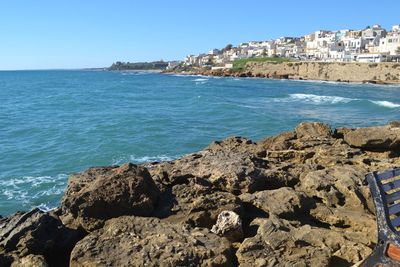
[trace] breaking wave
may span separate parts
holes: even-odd
[[[114,159],[112,164],[118,165],[122,164],[126,162],[130,162],[139,164],[144,163],[153,162],[170,161],[176,159],[178,156],[159,155],[155,156],[142,156],[130,155],[126,157],[121,157],[117,159]]]
[[[343,103],[349,103],[349,102],[357,100],[358,99],[354,99],[337,96],[323,96],[311,94],[290,94],[289,97],[295,100],[302,100],[307,102],[311,102],[319,104],[326,103],[334,104]]]
[[[398,104],[388,101],[370,101],[370,102],[383,107],[392,108],[396,108],[400,107],[400,104]]]
[[[301,101],[306,103],[317,104],[346,104],[351,102],[355,102],[366,101],[379,106],[387,108],[399,108],[400,104],[395,103],[388,101],[380,101],[363,99],[353,98],[349,98],[338,96],[329,96],[309,94],[304,94],[298,93],[300,94],[291,94],[290,93],[289,98],[277,100],[275,101],[283,101],[287,102],[296,101]]]

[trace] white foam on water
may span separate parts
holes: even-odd
[[[337,96],[329,96],[309,94],[290,94],[289,97],[293,100],[297,100],[319,104],[330,104],[347,103],[358,100],[359,99],[354,99]]]
[[[166,155],[150,156],[136,157],[133,155],[130,156],[130,161],[140,163],[150,162],[163,161],[170,161],[174,159],[174,157],[168,156]]]
[[[206,78],[198,78],[191,81],[200,82],[204,82],[210,80]]]
[[[170,161],[175,159],[179,157],[177,156],[160,155],[152,156],[142,156],[130,155],[126,157],[120,157],[116,159],[113,160],[112,164],[115,165],[120,165],[126,162],[131,162],[139,164],[144,163],[153,162]]]
[[[400,104],[398,104],[388,101],[374,101],[370,100],[370,102],[383,107],[392,108],[396,108],[400,107]]]
[[[59,196],[63,194],[67,181],[67,174],[60,174],[55,176],[27,176],[8,179],[2,178],[0,181],[0,196],[10,201],[22,203],[20,204],[31,208],[38,207],[41,209],[46,210],[53,208],[50,203],[44,203],[36,204],[44,198],[47,199],[52,196]]]

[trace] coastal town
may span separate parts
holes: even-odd
[[[169,68],[173,68],[179,65],[194,67],[210,67],[214,69],[223,68],[233,68],[233,62],[241,59],[262,58],[284,58],[292,60],[309,61],[336,62],[400,62],[400,25],[394,25],[389,31],[379,25],[373,25],[360,30],[354,30],[346,29],[333,31],[325,30],[319,30],[301,37],[291,37],[285,36],[272,40],[244,42],[235,47],[230,44],[221,49],[211,49],[208,53],[204,53],[197,55],[188,55],[183,62],[174,61],[169,63]]]

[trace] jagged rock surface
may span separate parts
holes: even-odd
[[[230,243],[227,239],[219,237],[208,230],[203,228],[185,228],[178,224],[172,224],[152,218],[145,218],[124,216],[119,218],[109,220],[102,229],[93,232],[86,237],[77,244],[72,252],[70,266],[172,266],[232,266],[234,261],[232,248]]]
[[[62,223],[58,217],[61,212],[45,213],[35,210],[29,213],[17,213],[12,216],[0,219],[0,266],[10,266],[12,262],[18,263],[30,255],[43,255],[46,262],[51,266],[54,262],[48,252],[60,253],[60,240],[72,240],[75,233],[71,228],[82,228],[90,234],[78,243],[72,251],[71,266],[165,265],[196,266],[350,266],[360,261],[370,253],[376,243],[376,226],[373,205],[368,187],[363,182],[365,174],[371,171],[383,171],[400,165],[399,143],[398,139],[399,122],[384,126],[356,129],[340,128],[332,130],[329,126],[321,123],[302,123],[293,130],[255,142],[241,137],[233,137],[214,142],[203,150],[172,161],[157,163],[149,163],[139,166],[131,164],[99,168],[92,168],[85,172],[71,176],[61,207]],[[210,232],[221,212],[235,213],[242,222],[243,237],[226,235],[214,228],[221,236]],[[59,260],[67,264],[65,255]]]
[[[32,254],[25,257],[21,258],[17,260],[12,263],[11,267],[48,267],[48,265],[46,261],[42,255],[34,255]]]
[[[78,240],[82,238],[83,234],[76,230],[70,229],[63,225],[61,221],[56,214],[52,212],[48,213],[43,212],[37,209],[35,209],[27,213],[19,212],[9,217],[4,218],[0,220],[0,254],[4,253],[0,260],[5,262],[4,267],[10,263],[10,259],[17,259],[25,257],[31,254],[39,255],[43,255],[47,263],[63,267],[68,260],[72,249]],[[28,262],[29,257],[23,261]]]

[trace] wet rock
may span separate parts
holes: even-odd
[[[214,234],[203,228],[188,229],[176,224],[172,224],[160,221],[159,219],[124,216],[106,221],[104,228],[91,233],[77,244],[72,252],[70,264],[71,267],[78,266],[160,266],[232,266],[234,261],[229,241]]]
[[[378,151],[396,150],[400,148],[400,127],[395,123],[384,126],[369,127],[365,128],[360,128],[344,133],[344,139],[349,145],[367,150]]]
[[[212,227],[211,232],[212,232],[220,236],[224,236],[225,237],[232,242],[242,241],[243,236],[242,221],[239,216],[239,215],[232,211],[222,211],[218,216],[218,218],[216,224]]]
[[[31,254],[29,255],[24,257],[17,260],[12,263],[11,267],[47,267],[48,265],[46,262],[45,258],[41,255],[35,255]]]
[[[35,209],[27,213],[19,212],[9,217],[3,218],[0,222],[0,251],[3,250],[11,256],[14,255],[18,258],[24,257],[30,254],[39,254],[44,256],[49,264],[60,266],[67,266],[69,259],[69,254],[77,241],[84,236],[81,232],[65,227],[55,213],[46,213],[37,209]]]
[[[64,223],[74,228],[79,228],[81,227],[87,231],[91,231],[102,226],[105,220],[124,215],[128,215],[149,216],[153,211],[159,195],[159,191],[147,170],[143,167],[128,163],[121,166],[102,167],[92,168],[84,172],[73,175],[69,178],[68,186],[61,204],[63,214],[62,218]]]
[[[159,203],[153,215],[167,221],[175,223],[183,223],[191,225],[193,227],[204,227],[211,228],[216,221],[218,216],[222,211],[227,210],[235,212],[241,215],[243,212],[242,204],[239,198],[231,193],[218,191],[212,188],[204,181],[198,179],[197,181],[192,180],[189,184],[178,184],[163,192],[160,197]]]

